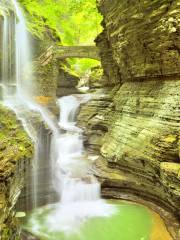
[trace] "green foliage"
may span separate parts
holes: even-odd
[[[92,59],[82,59],[72,58],[67,60],[71,67],[71,71],[77,75],[81,77],[91,69],[95,67],[100,66],[100,62],[96,60]]]
[[[96,67],[92,68],[91,73],[91,78],[97,81],[101,79],[103,74],[103,69],[101,67],[95,66]]]
[[[1,162],[0,167],[0,179],[3,179],[8,177],[13,173],[16,162],[21,160],[26,159],[26,160],[31,159],[33,152],[33,147],[30,139],[26,132],[25,132],[23,128],[17,120],[15,115],[9,110],[1,105],[0,106],[0,158]]]
[[[24,7],[27,13],[28,27],[31,33],[44,41],[44,32],[49,28],[54,30],[54,33],[62,40],[58,44],[67,45],[93,45],[96,37],[102,30],[100,23],[102,20],[102,16],[98,12],[96,5],[96,0],[19,0]],[[90,59],[69,59],[68,62],[70,66],[70,71],[79,76],[81,76],[91,68],[100,65],[99,61],[94,60]]]
[[[46,27],[48,27],[55,30],[57,35],[60,36],[63,45],[89,45],[93,44],[95,38],[99,33],[102,29],[100,25],[102,18],[98,12],[96,6],[96,0],[19,0],[24,6],[26,10],[29,14],[28,21],[28,26],[31,32],[37,36],[42,39]]]

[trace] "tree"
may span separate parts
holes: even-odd
[[[29,14],[28,21],[28,26],[31,32],[40,38],[42,38],[45,26],[48,26],[56,31],[57,35],[59,35],[61,39],[63,45],[90,45],[94,44],[94,40],[96,36],[100,33],[102,29],[100,23],[102,19],[101,15],[98,12],[96,6],[96,0],[35,0],[19,0],[24,6],[26,10]]]

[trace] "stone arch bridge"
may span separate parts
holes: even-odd
[[[100,60],[99,49],[95,46],[60,46],[58,47],[50,46],[40,57],[39,59],[42,64],[42,65],[46,65],[51,59],[55,57],[57,59],[76,58],[88,58],[98,60]]]
[[[60,59],[71,58],[89,58],[93,59],[100,60],[99,51],[97,47],[95,46],[59,46],[56,50],[56,54],[55,52],[56,57]]]

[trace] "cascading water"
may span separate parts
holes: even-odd
[[[59,127],[60,125],[60,132],[53,134],[54,140],[53,139],[52,158],[53,170],[55,178],[54,179],[54,186],[60,197],[60,202],[54,206],[54,211],[47,217],[47,225],[54,231],[58,230],[67,232],[77,230],[78,225],[87,218],[101,216],[109,216],[114,210],[113,208],[100,198],[100,185],[94,177],[89,172],[90,163],[88,161],[87,155],[83,147],[83,141],[82,130],[76,126],[76,122],[75,120],[80,104],[87,102],[91,96],[85,95],[73,95],[60,98],[59,100],[60,112]]]
[[[64,130],[64,133],[60,133],[55,142],[57,150],[57,161],[56,159],[57,167],[55,165],[57,182],[55,182],[56,188],[59,192],[61,197],[61,202],[65,203],[68,202],[91,200],[95,200],[99,199],[100,195],[100,187],[98,183],[89,175],[87,171],[88,167],[87,168],[88,163],[86,159],[85,152],[83,146],[83,140],[82,136],[81,129],[75,126],[75,118],[78,108],[82,101],[87,100],[87,96],[84,96],[79,99],[74,96],[69,96],[67,97],[62,97],[59,101],[61,112],[59,124],[60,128]],[[61,183],[61,188],[59,188],[59,183]]]
[[[30,94],[31,93],[32,95],[32,78],[33,78],[31,66],[32,62],[31,63],[32,58],[31,53],[31,46],[29,41],[28,34],[26,29],[26,25],[24,17],[16,1],[17,0],[12,0],[12,2],[15,8],[18,19],[18,21],[16,21],[15,32],[15,40],[16,38],[15,51],[16,62],[15,66],[16,70],[16,74],[17,94],[22,97],[27,98]]]
[[[64,97],[59,100],[60,112],[60,117],[59,122],[49,113],[47,109],[41,107],[34,102],[31,97],[32,91],[32,77],[30,64],[31,56],[29,49],[31,49],[28,41],[24,18],[16,1],[12,0],[18,19],[16,23],[15,31],[14,35],[15,39],[14,47],[15,51],[14,69],[15,77],[13,75],[13,71],[11,69],[10,78],[15,87],[15,94],[10,94],[10,86],[6,76],[9,72],[9,67],[6,52],[7,45],[5,41],[13,36],[13,29],[7,30],[8,20],[8,15],[4,14],[3,47],[3,59],[2,84],[6,90],[4,96],[4,103],[13,109],[16,113],[19,119],[21,119],[25,127],[35,144],[35,156],[33,160],[34,167],[33,172],[32,188],[33,202],[33,207],[36,207],[53,202],[47,197],[46,201],[41,201],[42,197],[46,198],[44,192],[47,191],[52,195],[52,189],[48,187],[42,191],[38,189],[41,185],[43,181],[51,181],[58,196],[59,203],[56,204],[55,211],[47,217],[47,222],[51,228],[60,228],[63,230],[71,229],[83,220],[89,217],[98,216],[108,216],[112,211],[111,206],[107,205],[104,201],[100,199],[100,185],[96,180],[88,171],[89,165],[87,156],[83,147],[83,141],[82,130],[76,126],[75,118],[80,104],[85,103],[90,97],[86,95],[80,95]],[[47,125],[50,130],[44,131],[39,131],[34,134],[32,130],[33,126],[26,112],[34,111],[39,113],[42,119]],[[43,172],[44,169],[49,170],[47,176],[45,176],[46,172]],[[23,74],[28,72],[27,77]],[[43,164],[46,168],[41,168]]]
[[[32,81],[31,60],[30,49],[30,45],[28,39],[25,23],[23,16],[17,4],[16,0],[12,0],[8,3],[12,8],[12,5],[15,9],[15,13],[7,9],[3,11],[3,27],[2,36],[3,34],[2,41],[2,77],[1,82],[3,90],[3,101],[10,101],[14,102],[15,99],[25,102],[26,99],[30,92],[32,93],[31,89]]]
[[[3,17],[4,18],[3,25],[3,39],[2,43],[3,41],[2,54],[2,82],[1,80],[3,86],[4,85],[8,82],[8,55],[9,57],[8,48],[8,36],[9,38],[8,29],[8,18],[5,13]],[[6,56],[7,54],[7,58]]]
[[[15,61],[13,52],[15,45],[14,37],[15,31],[15,17],[13,13],[9,13],[8,14],[7,9],[4,8],[3,15],[3,21],[2,40],[2,69],[1,67],[2,73],[1,83],[2,93],[2,97],[4,98],[10,95],[14,95],[16,91],[15,90],[16,88],[14,63]]]
[[[38,159],[42,159],[44,156],[41,142],[43,141],[41,131],[34,133],[34,127],[28,116],[30,111],[39,111],[38,109],[32,100],[32,81],[33,77],[31,69],[32,62],[30,49],[31,49],[26,28],[25,20],[16,0],[11,0],[8,4],[3,12],[2,51],[2,78],[1,82],[2,94],[3,103],[14,111],[22,122],[26,130],[33,141],[35,146],[35,151],[33,163],[33,169],[31,179],[32,177],[32,182],[26,192],[29,192],[30,202],[27,204],[29,209],[38,205],[38,191],[37,187],[39,162]],[[10,10],[6,10],[9,8],[7,7],[14,8],[15,12]],[[33,195],[33,198],[30,196]]]

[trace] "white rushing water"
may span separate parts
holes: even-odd
[[[1,83],[3,90],[3,96],[2,96],[4,100],[9,100],[13,98],[13,102],[16,97],[16,103],[21,97],[21,101],[25,101],[32,91],[32,74],[31,63],[32,65],[31,58],[31,47],[29,43],[28,34],[27,35],[25,20],[16,0],[12,0],[7,4],[13,4],[16,12],[16,16],[13,12],[9,12],[4,6],[4,11],[2,12],[3,16],[2,44],[2,76]]]
[[[4,84],[8,82],[8,63],[9,65],[8,57],[5,57],[9,55],[8,50],[8,36],[9,38],[8,29],[8,18],[4,12],[3,19],[4,17],[3,26],[3,40],[2,44],[3,42],[2,51],[2,84]]]
[[[33,76],[31,67],[32,63],[31,48],[27,33],[25,20],[16,0],[12,0],[7,4],[13,4],[15,10],[15,14],[10,12],[4,11],[3,14],[4,20],[3,18],[2,45],[2,78],[1,82],[2,90],[2,95],[3,103],[14,111],[19,119],[22,121],[24,127],[34,143],[35,147],[35,153],[33,162],[34,168],[32,182],[32,190],[34,197],[32,205],[36,206],[37,198],[37,190],[36,186],[38,181],[37,176],[36,170],[38,165],[38,142],[39,142],[34,133],[34,128],[31,123],[28,116],[28,112],[31,110],[35,111],[35,107],[34,103],[30,100],[30,96],[32,93],[32,82]]]
[[[10,95],[14,95],[15,93],[15,82],[13,65],[14,61],[12,51],[13,53],[14,41],[13,35],[15,31],[15,27],[13,15],[8,13],[6,9],[4,7],[4,10],[2,10],[3,19],[2,36],[2,68],[1,66],[2,72],[2,78],[0,82],[1,82],[2,93],[2,97],[4,97]]]
[[[21,98],[25,99],[29,98],[27,97],[32,94],[32,79],[33,77],[31,65],[32,65],[31,47],[26,28],[26,22],[23,15],[21,10],[20,9],[16,0],[12,0],[13,4],[15,7],[16,13],[18,18],[16,22],[15,29],[15,40],[16,38],[15,45],[15,51],[16,65],[15,63],[17,91],[18,96],[21,96]]]
[[[55,210],[47,217],[47,224],[53,231],[64,231],[68,233],[70,231],[76,231],[79,225],[88,218],[93,217],[108,216],[115,212],[111,205],[108,204],[100,198],[100,185],[97,181],[91,174],[89,171],[90,165],[88,158],[83,146],[83,139],[82,130],[76,126],[76,118],[80,104],[87,102],[89,99],[89,95],[74,95],[70,96],[62,97],[59,101],[60,112],[59,125],[61,130],[58,135],[54,134],[53,162],[53,166],[55,177],[54,181],[55,188],[59,195],[60,199],[60,203],[55,205]]]
[[[62,131],[57,137],[55,141],[56,162],[55,167],[57,181],[55,183],[56,189],[61,197],[61,202],[71,202],[80,200],[84,200],[99,199],[100,193],[100,185],[87,173],[88,164],[83,146],[83,140],[82,131],[74,125],[76,124],[75,119],[79,105],[83,102],[88,100],[88,96],[82,96],[78,99],[79,97],[73,96],[62,97],[59,101],[60,109],[61,110],[60,115],[59,124],[60,128],[64,130],[64,134]]]
[[[3,56],[2,83],[6,90],[11,87],[7,78],[9,71],[8,58],[6,54],[8,46],[6,40],[13,37],[13,31],[15,31],[15,62],[14,77],[11,69],[10,77],[11,81],[16,87],[15,95],[8,91],[4,91],[4,103],[14,110],[32,139],[35,145],[35,153],[33,161],[33,177],[32,181],[33,191],[33,207],[39,207],[38,184],[40,180],[38,175],[39,167],[39,162],[48,157],[50,168],[51,176],[42,176],[53,182],[54,188],[59,198],[59,203],[55,205],[55,210],[47,217],[47,223],[51,229],[60,229],[63,231],[73,229],[84,220],[89,217],[102,216],[109,216],[113,211],[112,207],[100,198],[100,185],[89,171],[90,165],[88,158],[83,146],[83,131],[76,126],[76,118],[80,105],[88,101],[90,97],[87,95],[76,95],[64,97],[58,100],[60,111],[59,121],[58,122],[47,109],[43,108],[34,102],[30,97],[32,93],[32,73],[30,65],[32,65],[30,47],[27,34],[25,20],[16,0],[12,0],[15,7],[18,18],[14,27],[9,33],[7,27],[9,19],[8,15],[4,14],[3,41]],[[27,111],[34,111],[39,113],[44,121],[52,132],[51,141],[51,148],[48,150],[44,144],[43,138],[48,136],[41,136],[37,139],[38,133],[34,134],[32,130],[33,128],[32,123],[28,117]]]

